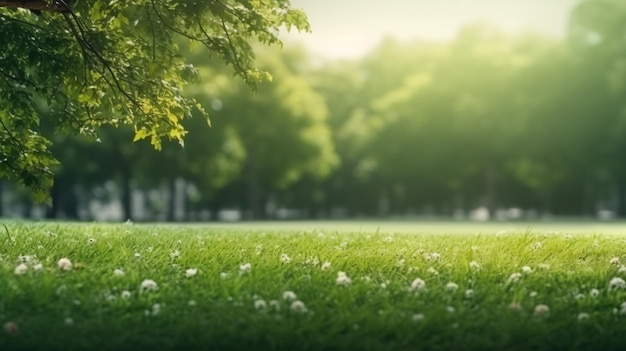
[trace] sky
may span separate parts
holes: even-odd
[[[463,25],[480,22],[491,23],[508,32],[513,33],[528,30],[558,37],[564,36],[566,30],[569,11],[579,0],[385,0],[290,0],[293,7],[303,9],[307,13],[313,32],[308,34],[290,33],[283,37],[286,43],[301,41],[314,53],[329,58],[353,58],[361,56],[374,47],[384,38],[389,36],[402,40],[418,39],[438,41],[452,39]]]

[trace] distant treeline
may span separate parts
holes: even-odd
[[[314,64],[304,49],[285,48],[281,51],[259,51],[259,64],[273,74],[273,81],[260,84],[256,92],[231,77],[232,70],[194,52],[186,55],[204,78],[187,91],[211,112],[211,128],[201,116],[185,121],[189,132],[183,145],[166,143],[158,153],[146,142],[132,143],[132,130],[102,128],[98,142],[65,135],[54,135],[54,152],[64,166],[57,168],[51,206],[34,205],[27,192],[5,181],[0,184],[0,214],[55,218],[159,220],[200,220],[212,218],[222,209],[239,209],[248,218],[411,215],[427,214],[454,215],[482,206],[490,210],[513,207],[558,215],[595,215],[600,211],[626,216],[626,30],[626,1],[583,1],[571,14],[569,35],[564,40],[530,34],[512,36],[485,25],[466,26],[453,41],[442,43],[385,41],[360,60]]]

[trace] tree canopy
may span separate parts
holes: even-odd
[[[206,119],[207,115],[200,104],[182,93],[185,86],[199,75],[193,66],[185,62],[181,52],[193,46],[203,46],[211,57],[218,58],[231,68],[232,72],[253,87],[257,82],[271,78],[268,73],[255,68],[254,43],[280,44],[279,33],[282,28],[304,30],[309,29],[305,13],[293,8],[287,0],[138,0],[134,1],[100,0],[65,1],[61,0],[22,0],[18,1],[0,1],[0,101],[0,177],[16,180],[33,190],[39,200],[46,199],[53,180],[52,165],[57,162],[50,151],[52,132],[86,135],[98,139],[98,127],[105,125],[129,125],[134,133],[134,140],[148,139],[156,149],[160,149],[162,139],[174,140],[182,144],[186,133],[182,121],[196,110]]]

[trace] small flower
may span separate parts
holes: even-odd
[[[50,237],[52,238],[56,238],[57,236],[57,234],[49,230],[46,230],[46,234]]]
[[[469,264],[469,266],[471,269],[478,270],[482,267],[481,266],[477,261],[471,261]]]
[[[221,272],[220,274],[220,278],[223,279],[227,279],[229,277],[229,273],[227,272]]]
[[[9,335],[17,333],[19,329],[17,324],[15,322],[9,321],[4,324],[3,328],[6,334],[10,334]]]
[[[620,262],[620,258],[618,257],[614,257],[610,259],[609,263],[612,265],[618,265]]]
[[[197,273],[197,269],[194,268],[190,268],[185,271],[185,276],[188,278],[190,278],[196,275]]]
[[[192,307],[197,305],[197,302],[194,300],[189,300],[188,302],[188,306],[191,306]]]
[[[548,315],[550,311],[550,310],[548,306],[544,304],[540,304],[536,306],[534,310],[534,315],[537,317],[543,317]]]
[[[578,316],[578,320],[581,321],[589,319],[589,314],[587,313],[580,313]]]
[[[239,268],[240,275],[242,275],[247,274],[251,272],[251,264],[249,263],[244,263],[246,264],[241,264]]]
[[[87,244],[89,245],[93,245],[96,241],[94,238],[90,238],[87,240]]]
[[[125,272],[121,269],[115,269],[114,271],[114,275],[117,276],[124,276],[125,274]]]
[[[143,292],[157,291],[158,290],[158,286],[156,282],[154,280],[148,279],[144,279],[146,280],[143,280],[140,286],[140,291]]]
[[[512,274],[511,275],[508,280],[508,283],[515,283],[519,281],[522,277],[522,274],[517,272]]]
[[[439,275],[439,272],[435,269],[433,267],[429,267],[427,270],[428,273],[435,275]]]
[[[419,278],[416,278],[411,284],[410,289],[413,291],[421,291],[421,290],[425,289],[426,285],[425,281]]]
[[[297,298],[296,294],[292,291],[285,291],[282,296],[284,300],[291,301],[296,300]]]
[[[471,299],[474,295],[474,290],[472,289],[467,289],[465,292],[465,297],[469,299],[470,297]]]
[[[415,314],[412,316],[412,320],[415,322],[419,322],[423,321],[425,317],[424,314],[420,313],[419,314]]]
[[[280,257],[280,262],[283,264],[287,264],[291,262],[291,259],[287,254],[283,253]]]
[[[277,311],[279,311],[281,307],[280,302],[277,300],[272,300],[269,302],[269,306]]]
[[[255,309],[260,310],[265,309],[267,308],[267,304],[265,300],[261,299],[258,299],[254,301],[254,305]]]
[[[536,242],[538,243],[535,243],[531,245],[531,249],[536,250],[538,250],[542,248],[543,244],[540,242]]]
[[[433,260],[438,260],[442,257],[441,256],[439,253],[433,252],[435,253],[431,253],[430,256]]]
[[[578,300],[583,300],[585,297],[585,295],[581,293],[577,293],[579,294],[575,295],[575,299]]]
[[[447,292],[448,291],[456,291],[458,289],[459,285],[453,282],[448,282],[450,283],[447,283],[445,288]]]
[[[399,259],[396,264],[396,266],[400,267],[404,265],[406,261],[403,257],[402,259]]]
[[[326,261],[322,264],[321,268],[322,270],[326,270],[330,268],[331,267],[331,263],[327,261]]]
[[[67,258],[62,258],[57,262],[58,266],[61,270],[68,271],[72,269],[72,262]]]
[[[302,301],[298,300],[296,300],[292,302],[290,307],[292,311],[300,313],[306,313],[307,311],[307,309],[305,305]]]
[[[521,304],[517,302],[513,302],[509,305],[509,309],[514,312],[521,312],[522,310],[523,309]]]
[[[523,266],[522,268],[522,272],[526,274],[529,274],[533,272],[532,268],[528,266]]]
[[[41,271],[43,269],[43,265],[40,263],[38,263],[34,265],[33,268],[34,271]]]
[[[626,288],[626,281],[623,279],[619,277],[615,277],[611,279],[609,283],[609,288],[612,289],[622,289]]]
[[[531,291],[529,294],[530,297],[533,298],[531,297],[535,297],[539,294],[535,291]]]
[[[26,264],[22,263],[15,267],[14,274],[17,275],[23,275],[27,273],[28,267]]]
[[[176,259],[180,257],[180,252],[179,250],[175,250],[170,253],[170,257],[173,259]]]
[[[116,300],[116,296],[111,294],[110,294],[106,296],[106,300],[110,302],[112,302]]]
[[[622,265],[621,265],[618,270],[618,274],[621,274],[626,273],[626,266]]]
[[[599,296],[600,292],[598,289],[594,288],[590,290],[590,293],[589,293],[591,297],[595,297]]]
[[[129,299],[131,296],[131,292],[127,290],[123,290],[120,295],[122,299]]]
[[[149,313],[153,316],[159,315],[161,311],[161,305],[158,303],[153,304],[153,305],[151,309],[151,313]]]
[[[141,254],[137,252],[134,254],[135,259],[136,258],[141,258]]]
[[[74,320],[72,318],[68,317],[66,319],[65,317],[64,323],[66,326],[70,326],[74,325]]]
[[[455,309],[453,306],[447,306],[446,309],[447,312],[450,313],[455,313],[456,310]]]
[[[338,276],[336,280],[336,284],[339,285],[346,286],[350,286],[352,281],[351,280],[346,274],[345,272],[340,272],[342,271],[338,272]]]

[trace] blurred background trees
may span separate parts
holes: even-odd
[[[564,41],[533,34],[508,35],[489,25],[468,25],[450,42],[397,41],[390,37],[361,59],[320,62],[300,47],[257,51],[259,67],[272,73],[274,80],[260,84],[253,94],[245,84],[231,79],[232,73],[218,61],[207,60],[200,51],[191,51],[185,55],[204,79],[184,91],[187,96],[200,102],[211,116],[211,128],[201,116],[183,121],[189,133],[182,148],[178,143],[164,143],[162,152],[154,152],[147,142],[132,143],[132,129],[104,129],[100,142],[91,142],[78,137],[56,136],[52,152],[62,163],[56,173],[52,208],[33,205],[27,192],[6,180],[0,183],[0,210],[4,215],[97,220],[184,220],[290,218],[326,218],[364,216],[408,216],[429,215],[465,217],[481,206],[492,218],[523,218],[543,214],[577,216],[626,216],[626,78],[626,2],[615,0],[587,0],[572,11],[568,36]]]

